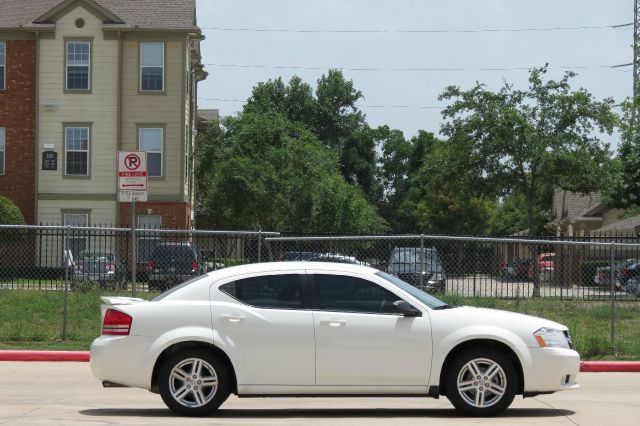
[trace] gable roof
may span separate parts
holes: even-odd
[[[172,30],[198,30],[196,23],[195,13],[196,9],[195,0],[2,0],[2,13],[0,13],[0,29],[9,29],[50,27],[45,21],[68,4],[77,3],[88,5],[97,10],[108,18],[104,28],[109,29]]]
[[[557,220],[564,219],[570,219],[585,216],[591,210],[601,205],[601,194],[596,192],[588,194],[581,194],[557,188],[554,188],[553,203],[553,219]]]

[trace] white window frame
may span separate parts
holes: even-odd
[[[65,43],[65,84],[65,90],[70,91],[90,91],[92,82],[91,79],[91,70],[92,42],[85,40],[67,40]],[[87,65],[72,65],[78,67],[87,67],[87,88],[81,88],[81,89],[68,87],[68,69],[69,65],[68,60],[68,48],[70,43],[80,43],[88,45],[88,52]]]
[[[5,128],[0,127],[0,157],[2,160],[2,169],[0,169],[0,176],[2,176],[6,174],[6,154],[5,156],[6,150],[6,132]]]
[[[3,85],[0,87],[0,91],[6,90],[6,73],[7,75],[6,68],[7,46],[5,41],[0,41],[0,45],[1,47],[2,45],[3,49],[2,61],[0,62],[0,66],[3,70],[3,78],[0,82]]]
[[[149,178],[156,177],[164,177],[164,128],[160,127],[140,127],[138,130],[138,150],[148,152],[146,153],[160,154],[160,175],[151,175],[149,172],[149,159],[147,154],[147,169]],[[145,130],[160,130],[160,137],[161,135],[160,143],[161,151],[153,150],[146,150],[142,148],[142,132]]]
[[[77,176],[86,177],[90,176],[90,156],[91,134],[90,127],[86,126],[65,126],[64,129],[64,176]],[[86,152],[87,170],[87,174],[69,174],[67,168],[67,154],[70,152]],[[87,150],[77,149],[68,149],[67,144],[67,129],[86,129],[87,133]]]
[[[139,73],[139,88],[140,92],[146,92],[157,93],[165,91],[165,42],[144,42],[139,44],[139,66],[140,64]],[[161,68],[162,72],[162,88],[158,90],[159,89],[143,89],[142,82],[143,72],[143,68]],[[148,45],[162,45],[162,66],[143,66],[143,48]]]

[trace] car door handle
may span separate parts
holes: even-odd
[[[322,320],[320,321],[320,325],[327,325],[333,327],[342,327],[346,325],[346,321],[344,320],[339,320],[333,319],[335,320]]]
[[[220,315],[220,319],[231,323],[237,323],[243,321],[247,317],[240,315],[227,314],[225,315]]]

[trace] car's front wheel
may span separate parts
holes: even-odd
[[[446,385],[447,397],[458,410],[470,415],[487,416],[495,415],[508,408],[514,398],[518,388],[518,376],[511,360],[501,352],[488,348],[479,348],[466,351],[458,355],[449,366],[446,377]]]
[[[208,414],[216,410],[230,395],[229,374],[226,364],[216,355],[201,349],[189,349],[177,353],[169,358],[163,365],[159,373],[159,386],[162,399],[171,410],[182,415],[195,416],[200,416]]]

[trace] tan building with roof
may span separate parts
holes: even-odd
[[[137,203],[136,215],[139,226],[190,228],[193,222],[193,156],[197,125],[197,82],[207,77],[200,62],[200,42],[203,37],[195,19],[195,0],[2,0],[0,19],[0,34],[27,34],[35,40],[36,62],[36,125],[35,136],[36,175],[35,216],[37,222],[85,225],[109,224],[129,226],[129,204],[117,202],[116,153],[120,150],[147,150],[149,180],[148,203]],[[43,162],[44,157],[57,160]]]
[[[640,215],[631,217],[625,218],[625,210],[612,207],[604,202],[600,193],[580,194],[555,187],[552,208],[552,220],[546,225],[549,229],[555,232],[557,237],[577,237],[614,235],[623,236],[640,236]]]

